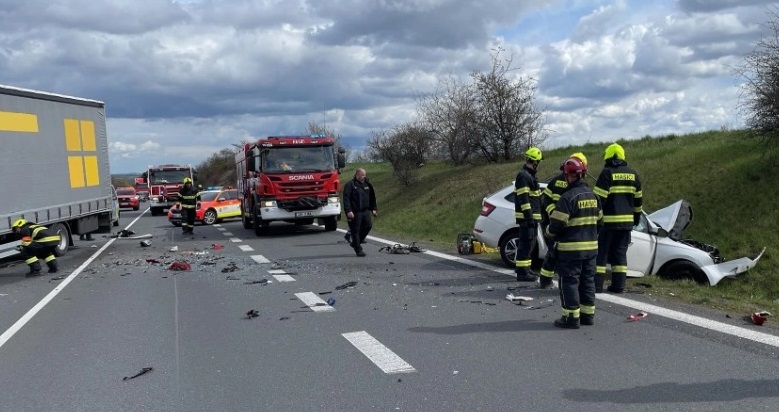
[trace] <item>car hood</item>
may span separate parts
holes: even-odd
[[[693,216],[691,205],[685,200],[680,200],[662,209],[656,211],[648,216],[650,220],[667,231],[670,238],[676,240],[682,239],[682,233],[689,225],[692,220]]]

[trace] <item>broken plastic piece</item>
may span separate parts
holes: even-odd
[[[146,368],[142,368],[140,372],[132,376],[127,377],[127,376],[122,379],[124,381],[131,379],[133,379],[149,372],[153,370],[153,368],[151,367],[144,367]]]
[[[341,290],[356,286],[358,282],[354,281],[350,281],[335,288],[337,290]]]
[[[259,312],[256,310],[252,309],[252,310],[247,311],[246,316],[247,314],[247,319],[249,319],[260,316],[259,315]]]
[[[634,314],[629,315],[627,318],[628,321],[638,321],[648,316],[648,313],[641,311],[641,312]]]
[[[532,297],[515,295],[513,294],[508,294],[507,296],[506,294],[506,299],[512,302],[516,302],[517,301],[521,302],[532,301],[533,299]]]
[[[179,271],[187,271],[191,270],[191,266],[189,263],[182,261],[176,261],[172,262],[168,269],[170,270]]]
[[[149,240],[143,240],[140,242],[140,246],[143,247],[147,247],[151,245],[151,241]]]
[[[212,245],[212,249],[215,250],[222,250],[223,248],[223,246],[219,244],[215,244],[217,243],[213,244]]]
[[[170,248],[170,252],[174,252],[178,251],[178,246],[174,246]]]

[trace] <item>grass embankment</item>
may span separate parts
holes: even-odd
[[[773,258],[779,237],[776,225],[779,220],[779,200],[776,194],[775,169],[756,140],[750,139],[744,131],[726,131],[662,137],[620,142],[625,149],[628,163],[638,171],[642,179],[645,211],[654,211],[681,199],[689,200],[693,208],[694,219],[685,232],[686,237],[718,246],[725,259],[756,255],[765,245],[767,251],[753,270],[734,279],[724,279],[716,287],[701,286],[691,282],[666,280],[648,276],[639,280],[653,285],[651,293],[690,303],[745,313],[763,309],[779,314],[779,283],[777,279],[777,263]],[[388,163],[350,164],[341,177],[348,180],[356,167],[365,167],[377,192],[379,216],[374,225],[374,233],[402,239],[406,242],[417,241],[435,245],[456,254],[455,240],[458,233],[470,232],[481,207],[482,198],[513,181],[520,167],[519,162],[457,167],[438,162],[431,162],[419,170],[419,183],[409,187],[398,184]],[[543,181],[557,174],[559,165],[570,153],[581,151],[588,157],[591,176],[598,176],[603,166],[602,156],[608,142],[545,151],[538,175]]]

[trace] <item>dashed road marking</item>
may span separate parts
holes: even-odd
[[[254,250],[251,246],[247,245],[240,245],[238,246],[242,251],[247,252],[254,251]]]
[[[272,274],[273,277],[279,282],[292,282],[296,280],[291,276],[287,274]]]
[[[393,352],[365,331],[360,331],[356,332],[344,333],[341,335],[346,339],[384,372],[388,374],[401,373],[411,373],[416,372],[416,369]]]
[[[240,243],[244,241],[242,239],[233,237],[234,238],[230,238],[229,240],[234,243]]]
[[[259,264],[263,264],[270,263],[270,260],[269,260],[262,255],[252,255],[251,257],[255,262]]]
[[[234,236],[234,234],[232,232],[226,231],[222,233],[224,234],[222,235],[229,236]]]
[[[271,269],[273,270],[268,270],[268,273],[273,274],[282,274],[287,273],[287,272],[281,269]]]
[[[304,292],[302,293],[296,293],[295,296],[299,299],[314,312],[328,312],[335,311],[335,309],[320,298],[316,294],[312,292]]]
[[[220,227],[216,228],[220,231],[226,231],[226,228]]]

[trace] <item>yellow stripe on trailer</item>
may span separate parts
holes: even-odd
[[[39,132],[38,122],[38,118],[36,114],[0,111],[0,131],[36,133]]]

